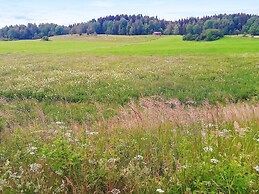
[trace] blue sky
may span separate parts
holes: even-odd
[[[64,25],[87,21],[91,19],[109,15],[122,14],[142,14],[152,16],[157,16],[162,19],[173,20],[193,16],[198,16],[211,15],[221,13],[231,13],[242,12],[246,13],[259,14],[259,0],[179,0],[131,0],[129,1],[115,0],[45,0],[41,1],[35,0],[0,0],[0,27],[7,25],[19,24],[51,22]]]

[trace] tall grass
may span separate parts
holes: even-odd
[[[207,106],[198,108],[178,106],[176,101],[168,103],[144,98],[139,104],[130,104],[124,108],[121,113],[108,121],[101,120],[91,127],[77,123],[68,124],[61,122],[35,124],[24,127],[19,127],[3,131],[1,135],[0,154],[0,190],[4,193],[134,193],[153,193],[157,192],[176,193],[255,193],[259,192],[258,145],[259,141],[258,126],[258,105],[240,104],[233,104],[226,106]]]

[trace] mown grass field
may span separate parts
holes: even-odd
[[[32,41],[26,41],[0,42],[0,54],[10,54],[14,53],[24,55],[78,55],[116,55],[137,56],[154,55],[158,56],[165,55],[205,55],[209,54],[213,55],[238,54],[253,54],[258,53],[259,48],[258,43],[259,39],[255,38],[227,37],[216,42],[188,42],[182,41],[182,36],[165,36],[161,37],[143,36],[130,36],[126,37],[114,36],[72,36],[53,37],[50,42],[42,42],[38,40]]]
[[[154,193],[162,190],[166,193],[259,193],[259,151],[258,147],[259,137],[259,111],[258,104],[259,82],[259,38],[227,37],[215,42],[184,42],[180,36],[83,36],[54,36],[49,43],[37,40],[25,41],[0,42],[0,191],[6,193]]]

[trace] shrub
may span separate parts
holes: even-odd
[[[209,30],[205,30],[200,36],[200,40],[210,41],[214,41],[219,39],[223,37],[224,37],[224,35],[220,30],[216,29],[207,29]]]
[[[47,36],[43,36],[41,39],[41,41],[49,41],[49,37]]]
[[[183,40],[188,40],[186,41],[195,40],[199,40],[199,35],[197,34],[192,34],[188,33],[187,35],[183,36]]]
[[[198,41],[202,40],[209,41],[214,41],[219,39],[223,37],[224,37],[224,35],[220,30],[214,29],[208,29],[204,31],[199,35],[200,34],[192,34],[188,33],[187,35],[183,36],[183,40],[191,41],[195,40]]]

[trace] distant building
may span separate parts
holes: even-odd
[[[156,36],[161,36],[163,34],[160,32],[154,32],[153,35]]]

